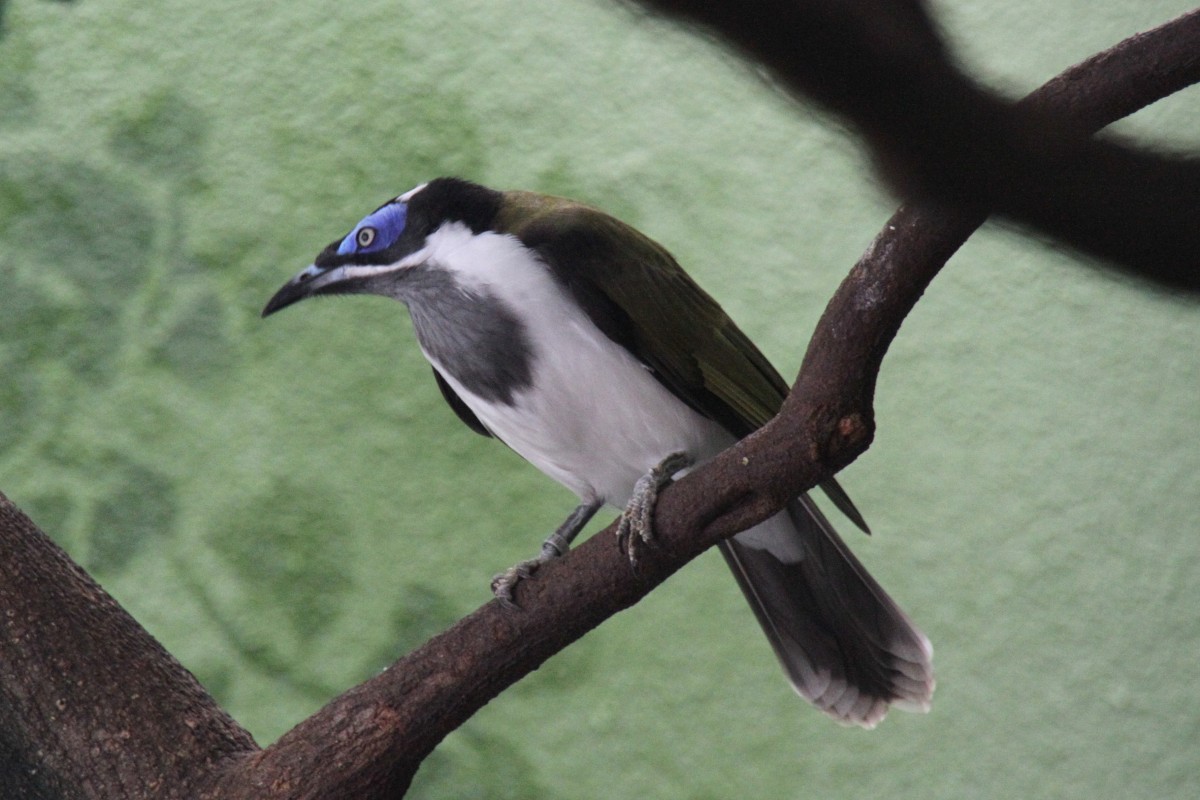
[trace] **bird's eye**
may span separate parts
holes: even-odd
[[[360,249],[368,247],[375,241],[377,234],[375,227],[363,227],[358,232],[356,238],[356,243]]]

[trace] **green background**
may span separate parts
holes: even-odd
[[[441,173],[573,196],[604,207],[664,242],[790,377],[825,301],[894,208],[844,127],[777,94],[752,71],[700,38],[612,2],[549,0],[317,3],[14,0],[0,8],[0,485],[185,663],[263,743],[487,599],[492,572],[530,555],[574,499],[500,446],[468,432],[442,404],[401,307],[375,298],[309,303],[264,322],[257,315],[270,293],[379,202]],[[874,732],[839,728],[792,695],[720,559],[710,554],[497,699],[440,748],[420,771],[412,797],[706,798],[897,797],[1195,798],[1200,787],[1200,563],[1196,526],[1200,481],[1200,313],[1195,305],[1082,266],[1078,256],[1001,226],[989,226],[958,254],[902,329],[878,383],[878,441],[842,478],[877,533],[850,543],[935,642],[939,687],[930,716],[894,713]],[[933,7],[964,63],[990,85],[1015,95],[1121,38],[1189,10],[1190,2],[946,0]],[[1165,147],[1200,147],[1200,97],[1191,89],[1117,126],[1124,134]]]

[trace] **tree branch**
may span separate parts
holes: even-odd
[[[749,0],[735,4],[702,0],[639,0],[641,5],[711,30],[751,60],[764,65],[786,89],[820,103],[859,127],[887,178],[902,196],[949,206],[965,205],[986,208],[1161,284],[1200,292],[1200,164],[1193,158],[1171,158],[1086,137],[1096,121],[1113,118],[1097,105],[1080,114],[1089,101],[1009,103],[978,87],[953,64],[919,0]],[[1140,63],[1131,63],[1129,50],[1107,56],[1121,61],[1126,89],[1109,94],[1109,103],[1149,96],[1146,88],[1154,82],[1181,87],[1200,81],[1200,52],[1194,45],[1200,18],[1194,11],[1174,21],[1170,35],[1155,36],[1157,51],[1142,53]]]
[[[225,769],[235,756],[256,750],[253,739],[214,702],[192,675],[0,493],[0,744],[0,798],[198,797],[189,790],[214,770]]]
[[[418,763],[440,740],[494,696],[610,616],[635,603],[682,566],[721,539],[769,517],[794,496],[824,480],[866,450],[873,430],[871,400],[881,359],[902,322],[940,268],[985,217],[983,212],[941,215],[929,208],[901,211],[882,232],[839,289],[818,326],[796,384],[782,413],[772,423],[662,493],[656,511],[657,549],[650,552],[634,575],[614,542],[612,525],[539,572],[538,579],[520,584],[518,599],[523,611],[514,614],[493,601],[397,663],[393,668],[341,697],[297,727],[262,755],[262,766],[301,778],[308,764],[345,759],[339,741],[370,748],[363,760],[374,770],[392,767],[384,776],[363,773],[350,785],[359,793],[377,779],[396,788],[407,786]],[[1140,92],[1135,88],[1147,62],[1159,57],[1165,73],[1177,74],[1158,56],[1164,44],[1190,36],[1191,48],[1183,48],[1187,62],[1200,46],[1200,29],[1187,17],[1131,39],[1061,75],[1029,98],[1049,111],[1072,114],[1097,127],[1188,84],[1184,80],[1148,80]],[[319,797],[316,793],[277,796]]]
[[[900,210],[840,287],[818,326],[796,384],[781,414],[768,426],[663,492],[655,515],[660,547],[647,553],[637,574],[631,572],[611,533],[597,535],[519,587],[520,613],[491,602],[377,676],[340,696],[265,750],[260,750],[173,659],[6,499],[0,499],[0,759],[0,795],[12,797],[362,798],[396,797],[405,790],[422,759],[450,732],[496,695],[608,617],[635,602],[714,542],[771,515],[792,496],[817,484],[864,452],[873,434],[872,400],[879,366],[900,325],[943,264],[986,215],[980,204],[969,211],[916,207]],[[1128,41],[1064,74],[1025,101],[1031,108],[1072,118],[1077,126],[1097,127],[1195,80],[1188,70],[1200,48],[1195,13]],[[928,41],[919,16],[912,16],[912,38]]]

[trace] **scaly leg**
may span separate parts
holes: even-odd
[[[494,576],[491,583],[493,594],[506,606],[517,607],[513,597],[514,589],[520,581],[531,577],[538,567],[551,560],[562,556],[568,551],[571,543],[603,504],[599,499],[581,504],[575,508],[563,523],[543,542],[540,554],[535,558],[523,561]]]

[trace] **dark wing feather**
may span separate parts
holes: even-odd
[[[682,269],[664,248],[615,218],[591,208],[558,198],[514,192],[506,194],[505,205],[519,222],[507,229],[504,211],[499,223],[539,254],[602,331],[653,370],[659,380],[693,408],[718,421],[740,438],[763,424],[776,413],[789,389],[775,370],[718,305]]]
[[[760,427],[777,413],[790,388],[770,363],[711,296],[695,283],[662,246],[612,216],[572,201],[525,192],[507,192],[497,228],[514,235],[537,252],[601,331],[649,367],[659,381],[695,410],[718,422],[740,439]],[[866,532],[866,522],[835,479],[820,484],[839,509]]]
[[[492,436],[491,432],[485,427],[474,413],[462,400],[434,367],[433,372],[437,385],[444,399],[457,415],[461,421],[477,433],[488,437]]]

